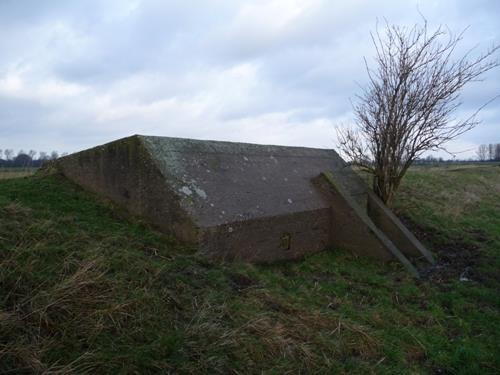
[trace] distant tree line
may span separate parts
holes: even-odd
[[[478,147],[477,154],[478,160],[483,161],[500,161],[500,143],[496,143],[498,144],[482,144]]]
[[[23,150],[19,150],[16,154],[13,149],[0,149],[0,167],[5,168],[37,168],[41,166],[45,161],[57,159],[60,156],[64,156],[68,153],[62,153],[61,155],[56,151],[49,152],[30,150],[26,152]]]
[[[430,155],[426,157],[421,158],[417,158],[414,163],[419,165],[434,164],[450,164],[487,162],[496,161],[500,161],[500,143],[495,144],[483,144],[479,145],[476,151],[476,158],[472,157],[466,158],[460,158],[454,157],[451,159],[445,159],[442,157],[437,157]]]
[[[415,165],[424,165],[447,164],[454,164],[473,163],[477,163],[477,160],[471,157],[469,158],[458,158],[446,159],[442,157],[437,157],[429,155],[429,156],[422,158],[417,158],[414,162]]]
[[[478,163],[483,162],[500,161],[500,144],[492,144],[490,145],[479,145],[477,152],[477,157],[461,158],[455,157],[446,159],[442,157],[436,157],[431,155],[421,158],[415,160],[414,164],[421,165],[448,164]],[[486,150],[486,153],[483,151]]]

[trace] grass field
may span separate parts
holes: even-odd
[[[500,374],[500,166],[489,165],[484,167],[416,168],[407,173],[395,209],[439,258],[438,267],[425,271],[426,278],[415,280],[397,263],[385,264],[353,256],[339,249],[332,249],[299,261],[270,265],[210,264],[195,255],[193,251],[158,233],[139,221],[126,220],[121,210],[99,200],[58,176],[34,177],[0,180],[0,373],[206,373],[235,374],[338,373],[361,374]]]
[[[17,178],[29,176],[33,175],[36,171],[36,168],[0,168],[0,180],[13,178]]]

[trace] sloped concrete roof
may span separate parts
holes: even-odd
[[[209,226],[269,216],[287,215],[296,212],[309,211],[328,207],[328,203],[310,183],[311,179],[323,171],[331,171],[335,173],[350,173],[350,169],[334,150],[250,144],[162,137],[140,136],[168,183],[180,197],[182,206],[190,213],[201,226]],[[358,188],[364,191],[364,186]]]

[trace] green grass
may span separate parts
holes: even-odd
[[[37,168],[4,168],[0,167],[0,180],[13,178],[17,178],[29,176],[33,175],[36,172]]]
[[[426,244],[436,252],[442,267],[423,280],[412,279],[398,263],[386,264],[353,256],[340,250],[326,251],[299,261],[271,265],[211,264],[187,248],[136,220],[128,220],[121,210],[100,200],[58,176],[18,178],[0,181],[0,372],[25,373],[255,373],[282,374],[286,373],[475,374],[499,373],[500,367],[499,269],[500,229],[500,166],[464,168],[415,168],[408,173],[396,204],[396,210],[409,221]],[[469,281],[458,281],[467,266]]]

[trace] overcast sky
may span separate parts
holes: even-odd
[[[352,121],[351,100],[366,80],[363,55],[370,61],[373,53],[369,32],[375,28],[377,18],[386,18],[390,23],[411,24],[421,20],[418,10],[426,16],[431,27],[446,24],[454,32],[470,26],[462,45],[464,50],[479,44],[478,52],[500,42],[500,0],[433,1],[283,0],[214,1],[94,0],[0,0],[0,148],[75,151],[133,134],[141,134],[330,148],[335,147],[335,124]],[[481,113],[482,124],[448,147],[455,152],[473,149],[480,143],[500,142],[500,101],[496,101]],[[458,116],[464,116],[500,92],[500,68],[485,75],[485,81],[471,84],[463,95],[464,104]],[[473,150],[460,155],[473,156]]]

